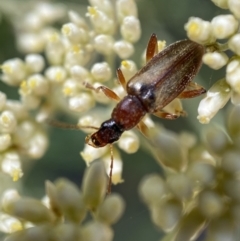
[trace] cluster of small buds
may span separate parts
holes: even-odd
[[[27,110],[23,104],[18,101],[8,100],[4,93],[0,92],[0,100],[1,104],[0,115],[0,149],[1,171],[10,175],[15,182],[23,175],[21,166],[22,162],[22,159],[37,159],[44,155],[47,148],[48,144],[47,136],[40,126],[29,117]]]
[[[26,110],[39,110],[35,120],[49,119],[49,115],[54,115],[56,108],[61,108],[69,113],[69,110],[76,113],[81,114],[79,121],[79,126],[93,126],[94,122],[98,128],[106,116],[99,113],[95,114],[94,121],[90,121],[88,112],[92,113],[96,103],[107,104],[112,102],[99,88],[103,83],[112,88],[121,98],[126,94],[123,88],[119,85],[114,77],[115,65],[114,57],[117,56],[122,59],[121,68],[126,80],[130,79],[137,71],[136,63],[128,59],[134,52],[134,43],[138,41],[141,35],[141,28],[137,13],[137,7],[134,0],[117,0],[115,4],[108,0],[99,1],[89,0],[90,5],[87,9],[86,18],[75,11],[68,11],[69,22],[63,24],[60,30],[52,26],[53,22],[60,21],[65,17],[68,9],[64,5],[52,3],[38,3],[22,20],[14,21],[14,25],[17,30],[17,39],[19,50],[27,54],[24,60],[16,58],[5,61],[1,66],[2,72],[1,78],[6,84],[18,86],[22,104]],[[129,131],[129,135],[124,135],[118,146],[128,153],[135,153],[139,147],[139,138]],[[95,159],[103,157],[107,153],[100,150],[95,151],[86,147],[81,154],[87,164]],[[102,55],[102,61],[92,63],[97,54]],[[114,39],[118,32],[121,39]],[[41,142],[40,138],[35,138],[34,142]],[[122,180],[118,170],[119,182]],[[12,126],[16,125],[13,119]],[[118,152],[114,148],[114,154]],[[114,178],[116,184],[118,178]],[[45,58],[40,55],[44,53]],[[34,147],[30,153],[34,152]]]
[[[240,167],[239,162],[240,154],[239,150],[240,130],[239,120],[240,114],[240,106],[232,108],[226,119],[226,125],[227,133],[220,128],[215,126],[208,127],[203,134],[202,144],[197,143],[190,135],[179,136],[166,130],[161,130],[161,135],[152,133],[153,137],[151,148],[154,153],[158,158],[161,166],[166,170],[164,178],[157,174],[152,174],[144,178],[139,187],[140,195],[150,210],[152,222],[159,227],[171,237],[175,236],[174,240],[188,240],[197,239],[201,235],[201,240],[238,240],[238,230],[240,217],[239,174]],[[188,147],[183,143],[192,143]]]
[[[195,17],[191,17],[185,27],[187,34],[190,39],[206,46],[206,52],[203,57],[203,62],[211,68],[217,70],[226,65],[226,77],[216,82],[209,90],[205,98],[200,103],[198,110],[199,115],[198,116],[199,121],[204,124],[208,123],[215,115],[228,101],[231,97],[231,102],[235,105],[240,104],[240,80],[239,76],[240,70],[239,64],[240,46],[239,42],[240,38],[238,31],[239,27],[240,9],[240,5],[238,1],[232,0],[211,0],[218,6],[225,9],[229,9],[232,14],[220,15],[213,18],[211,22],[202,20],[202,19]],[[230,50],[234,53],[230,60],[228,55],[223,51]],[[228,40],[223,44],[218,43],[217,40],[223,40]]]
[[[29,241],[35,239],[44,241],[53,240],[69,240],[102,240],[109,241],[113,240],[113,232],[111,225],[117,222],[123,214],[125,207],[124,201],[120,195],[116,194],[110,194],[105,197],[107,185],[107,177],[103,163],[100,161],[93,163],[85,172],[83,179],[81,190],[73,183],[65,179],[59,179],[53,183],[49,181],[46,182],[46,190],[47,196],[41,201],[32,198],[22,197],[14,190],[6,190],[1,199],[0,230],[7,234],[5,241],[17,241],[22,240]],[[87,215],[89,211],[93,219],[82,223]]]

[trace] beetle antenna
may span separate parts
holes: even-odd
[[[110,153],[111,159],[110,166],[109,179],[107,191],[107,194],[110,194],[111,192],[112,178],[113,164],[113,145],[111,144],[109,144],[110,148]]]
[[[100,128],[93,126],[83,126],[76,124],[71,124],[55,120],[49,119],[47,119],[47,123],[52,126],[55,127],[65,129],[79,130],[80,129],[93,129],[97,130]]]

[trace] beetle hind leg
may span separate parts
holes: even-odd
[[[206,90],[200,85],[195,82],[191,81],[191,83],[190,81],[184,90],[177,98],[193,98],[205,93],[206,93]]]
[[[146,62],[147,62],[152,59],[152,57],[158,53],[158,42],[157,37],[155,33],[153,33],[150,38],[147,46],[146,53]]]

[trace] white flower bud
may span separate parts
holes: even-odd
[[[26,109],[31,110],[38,108],[41,102],[41,99],[38,97],[34,95],[21,95],[21,101]]]
[[[141,181],[139,188],[139,192],[141,196],[144,201],[145,202],[150,205],[159,203],[169,195],[169,193],[170,193],[166,183],[165,180],[163,180],[161,176],[157,174],[151,174],[147,176]]]
[[[130,57],[133,53],[134,52],[134,48],[132,44],[126,41],[122,40],[115,42],[114,46],[114,50],[118,56],[122,59],[126,59]]]
[[[100,148],[95,148],[86,144],[85,145],[83,150],[80,154],[82,158],[83,158],[86,163],[87,166],[89,166],[91,162],[95,160],[100,158],[101,157],[109,151],[109,148],[107,146]]]
[[[65,36],[69,39],[71,43],[76,44],[80,43],[84,44],[87,43],[88,39],[89,39],[88,32],[82,28],[80,28],[76,25],[73,23],[67,23],[62,26],[62,34]]]
[[[212,218],[216,218],[220,216],[223,213],[224,209],[224,205],[223,198],[218,194],[212,191],[204,191],[204,192],[200,194],[199,200],[199,204],[198,204],[202,214],[206,217],[211,219]]]
[[[6,110],[2,112],[0,116],[0,131],[4,133],[12,133],[14,131],[17,124],[17,121],[14,115],[11,111]]]
[[[23,22],[22,24],[27,31],[32,32],[36,32],[41,29],[44,25],[44,23],[39,15],[35,12],[30,12],[24,17]]]
[[[45,52],[48,62],[53,65],[59,65],[63,63],[63,61],[65,53],[65,48],[59,33],[55,32],[50,32],[52,33],[48,33],[46,39],[47,44],[46,45]]]
[[[66,13],[66,6],[63,4],[56,4],[45,2],[38,2],[38,4],[36,6],[35,10],[40,16],[43,22],[44,21],[46,23],[52,23],[64,17]]]
[[[203,99],[201,101],[198,108],[198,120],[203,124],[207,124],[215,115],[218,111],[219,109],[223,108],[229,99],[231,94],[231,90],[229,86],[224,79],[218,81],[211,87],[207,93],[206,97]]]
[[[118,144],[119,148],[123,150],[127,153],[135,153],[139,149],[139,145],[140,145],[138,137],[131,131],[127,131],[129,132],[124,132],[122,136],[119,140]]]
[[[202,19],[195,17],[191,17],[188,21],[184,26],[184,28],[187,32],[187,36],[192,40],[202,44],[208,43],[214,41],[213,37],[212,36],[212,28],[210,22],[202,20]]]
[[[3,81],[10,85],[18,85],[27,75],[25,63],[20,59],[16,58],[12,59],[5,61],[1,67],[2,71],[4,75],[3,77]],[[4,76],[8,77],[5,80]]]
[[[17,181],[18,179],[22,177],[23,173],[21,167],[21,161],[19,156],[17,152],[7,152],[6,154],[5,152],[3,159],[1,163],[1,168],[3,172],[8,174],[12,177],[13,181]]]
[[[97,127],[100,126],[101,122],[99,119],[89,115],[85,115],[80,118],[79,117],[78,124],[80,126],[81,130],[82,131],[86,133],[91,133],[93,132],[92,128],[81,128],[82,125],[82,127],[89,126],[93,126]]]
[[[5,106],[7,97],[6,98],[6,94],[0,91],[0,111],[2,111]]]
[[[11,146],[12,142],[11,135],[7,134],[0,134],[0,150],[1,152],[5,150]]]
[[[20,120],[26,118],[28,115],[27,111],[23,104],[19,101],[15,100],[7,100],[6,103],[6,109],[11,111],[15,115],[16,119]]]
[[[189,177],[188,178],[185,174],[179,173],[178,174],[174,174],[170,176],[167,177],[167,183],[169,187],[175,196],[180,199],[189,199],[192,195],[193,190],[193,186],[191,181]]]
[[[69,70],[74,66],[76,65],[80,65],[84,66],[89,60],[91,56],[91,54],[88,50],[84,49],[79,45],[72,45],[70,49],[66,52],[64,63],[64,67]]]
[[[233,90],[239,94],[240,94],[240,60],[236,59],[234,60],[233,60],[227,65],[226,74],[226,79],[227,83],[231,86]]]
[[[17,201],[20,197],[20,196],[17,190],[13,189],[9,189],[5,191],[4,192],[1,198],[1,205],[4,210],[9,204],[10,203]]]
[[[221,68],[225,65],[227,64],[228,60],[228,56],[223,52],[207,52],[209,53],[205,53],[202,60],[203,60],[203,62],[211,68],[217,70]]]
[[[97,7],[97,9],[98,9],[106,14],[108,17],[113,18],[114,16],[114,11],[113,6],[111,1],[107,0],[89,0],[89,2],[93,7]]]
[[[94,39],[94,47],[96,51],[102,54],[107,55],[111,54],[113,50],[114,40],[112,36],[103,34],[99,34],[101,35],[97,35]]]
[[[0,231],[6,233],[13,233],[19,231],[23,229],[23,226],[21,222],[17,219],[9,215],[2,213],[0,213]]]
[[[77,94],[79,90],[78,83],[76,81],[72,79],[69,79],[65,81],[62,88],[62,91],[64,95],[65,96],[67,97],[76,95]]]
[[[97,233],[97,238],[98,240],[111,241],[113,240],[114,233],[110,226],[105,224],[101,222],[93,221],[91,221],[86,223],[80,228],[81,237],[88,237],[88,240],[94,240],[96,239],[96,235]]]
[[[125,203],[122,197],[118,194],[109,194],[111,195],[107,195],[105,199],[98,209],[97,212],[97,220],[104,223],[111,224],[115,223],[119,220],[122,215],[125,208]]]
[[[121,60],[121,65],[120,67],[122,72],[124,76],[126,81],[130,80],[131,77],[133,77],[134,73],[135,75],[137,71],[137,67],[135,63],[136,62],[134,62],[130,60],[123,60],[122,62]]]
[[[240,94],[234,91],[232,91],[231,94],[231,101],[233,105],[239,105],[240,103]]]
[[[42,71],[45,65],[44,60],[44,59],[41,55],[37,54],[29,54],[25,57],[25,61],[27,69],[32,73],[38,73]]]
[[[228,6],[230,11],[239,19],[240,17],[240,4],[239,0],[228,0]]]
[[[94,79],[99,82],[104,82],[108,81],[111,77],[112,73],[111,74],[111,69],[107,62],[103,62],[99,63],[96,63],[92,66],[91,71],[91,73]]]
[[[25,34],[20,34],[17,39],[17,45],[19,50],[24,53],[39,53],[43,51],[45,46],[45,41],[41,34],[37,33],[23,33]]]
[[[137,17],[138,13],[137,12],[137,6],[134,0],[118,0],[116,3],[116,8],[118,20],[121,24],[122,23],[123,19],[128,16],[132,16]]]
[[[87,28],[87,24],[84,18],[83,18],[76,12],[71,10],[71,11],[68,12],[68,16],[70,21],[75,24],[79,27],[87,30],[88,26]]]
[[[70,68],[70,73],[73,79],[80,82],[81,83],[86,82],[91,83],[92,81],[89,71],[85,68],[79,65],[75,65]]]
[[[237,31],[239,25],[237,20],[236,20],[234,16],[229,14],[230,15],[220,15],[213,18],[211,22],[212,30],[212,32],[215,38],[219,39],[223,39],[227,38],[233,34]]]
[[[46,77],[51,81],[56,82],[61,82],[65,81],[66,77],[67,77],[67,73],[65,69],[61,66],[52,66],[48,68],[45,73]]]
[[[86,206],[91,210],[96,210],[103,201],[104,198],[106,193],[107,182],[107,178],[103,162],[101,161],[95,161],[87,168],[84,174],[82,185],[83,199]]]
[[[228,45],[230,49],[231,50],[235,53],[240,56],[240,34],[238,34],[240,33],[236,34],[232,37],[230,39],[228,43]]]
[[[211,0],[215,5],[219,7],[224,9],[228,9],[228,0]]]
[[[132,43],[134,43],[138,41],[141,35],[141,29],[140,22],[136,17],[132,16],[128,16],[124,18],[121,27],[121,34],[124,39],[124,40],[128,41]]]
[[[42,96],[46,94],[48,91],[48,86],[49,88],[48,81],[40,74],[36,74],[31,76],[27,79],[28,80],[22,82],[20,88],[21,86],[20,93],[23,95],[33,94],[38,96]]]
[[[108,17],[105,13],[97,9],[99,8],[96,7],[88,7],[88,13],[85,15],[89,17],[93,25],[96,32],[98,33],[107,34],[111,34],[113,33],[115,29],[115,25],[113,20]]]
[[[215,171],[215,167],[212,165],[207,163],[197,162],[193,162],[189,167],[187,171],[187,175],[195,185],[206,187],[210,186],[214,183],[216,174]]]
[[[78,112],[82,112],[86,111],[90,109],[94,106],[95,102],[91,95],[87,93],[81,93],[77,95],[70,98],[68,102],[68,107],[69,105],[70,110]]]
[[[27,144],[26,152],[29,157],[33,159],[37,159],[42,157],[45,153],[48,146],[48,139],[44,132],[37,131],[30,139]]]

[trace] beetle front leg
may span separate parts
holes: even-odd
[[[178,118],[181,114],[182,113],[175,113],[177,114],[173,113],[175,114],[168,113],[164,111],[159,111],[152,113],[152,114],[160,118],[171,120],[174,120]]]
[[[100,86],[95,88],[95,87],[90,84],[86,82],[84,84],[85,87],[94,91],[97,93],[99,93],[99,91],[101,91],[109,98],[118,102],[121,100],[119,96],[113,91],[107,87],[105,86]]]
[[[158,53],[158,42],[157,37],[155,33],[153,33],[150,38],[147,46],[146,53],[146,62],[147,62],[152,59],[154,55]]]
[[[193,98],[205,93],[206,93],[206,90],[200,85],[192,81],[191,82],[190,81],[184,90],[177,98]]]
[[[117,77],[121,85],[124,89],[126,92],[126,81],[122,71],[119,67],[117,70]]]

